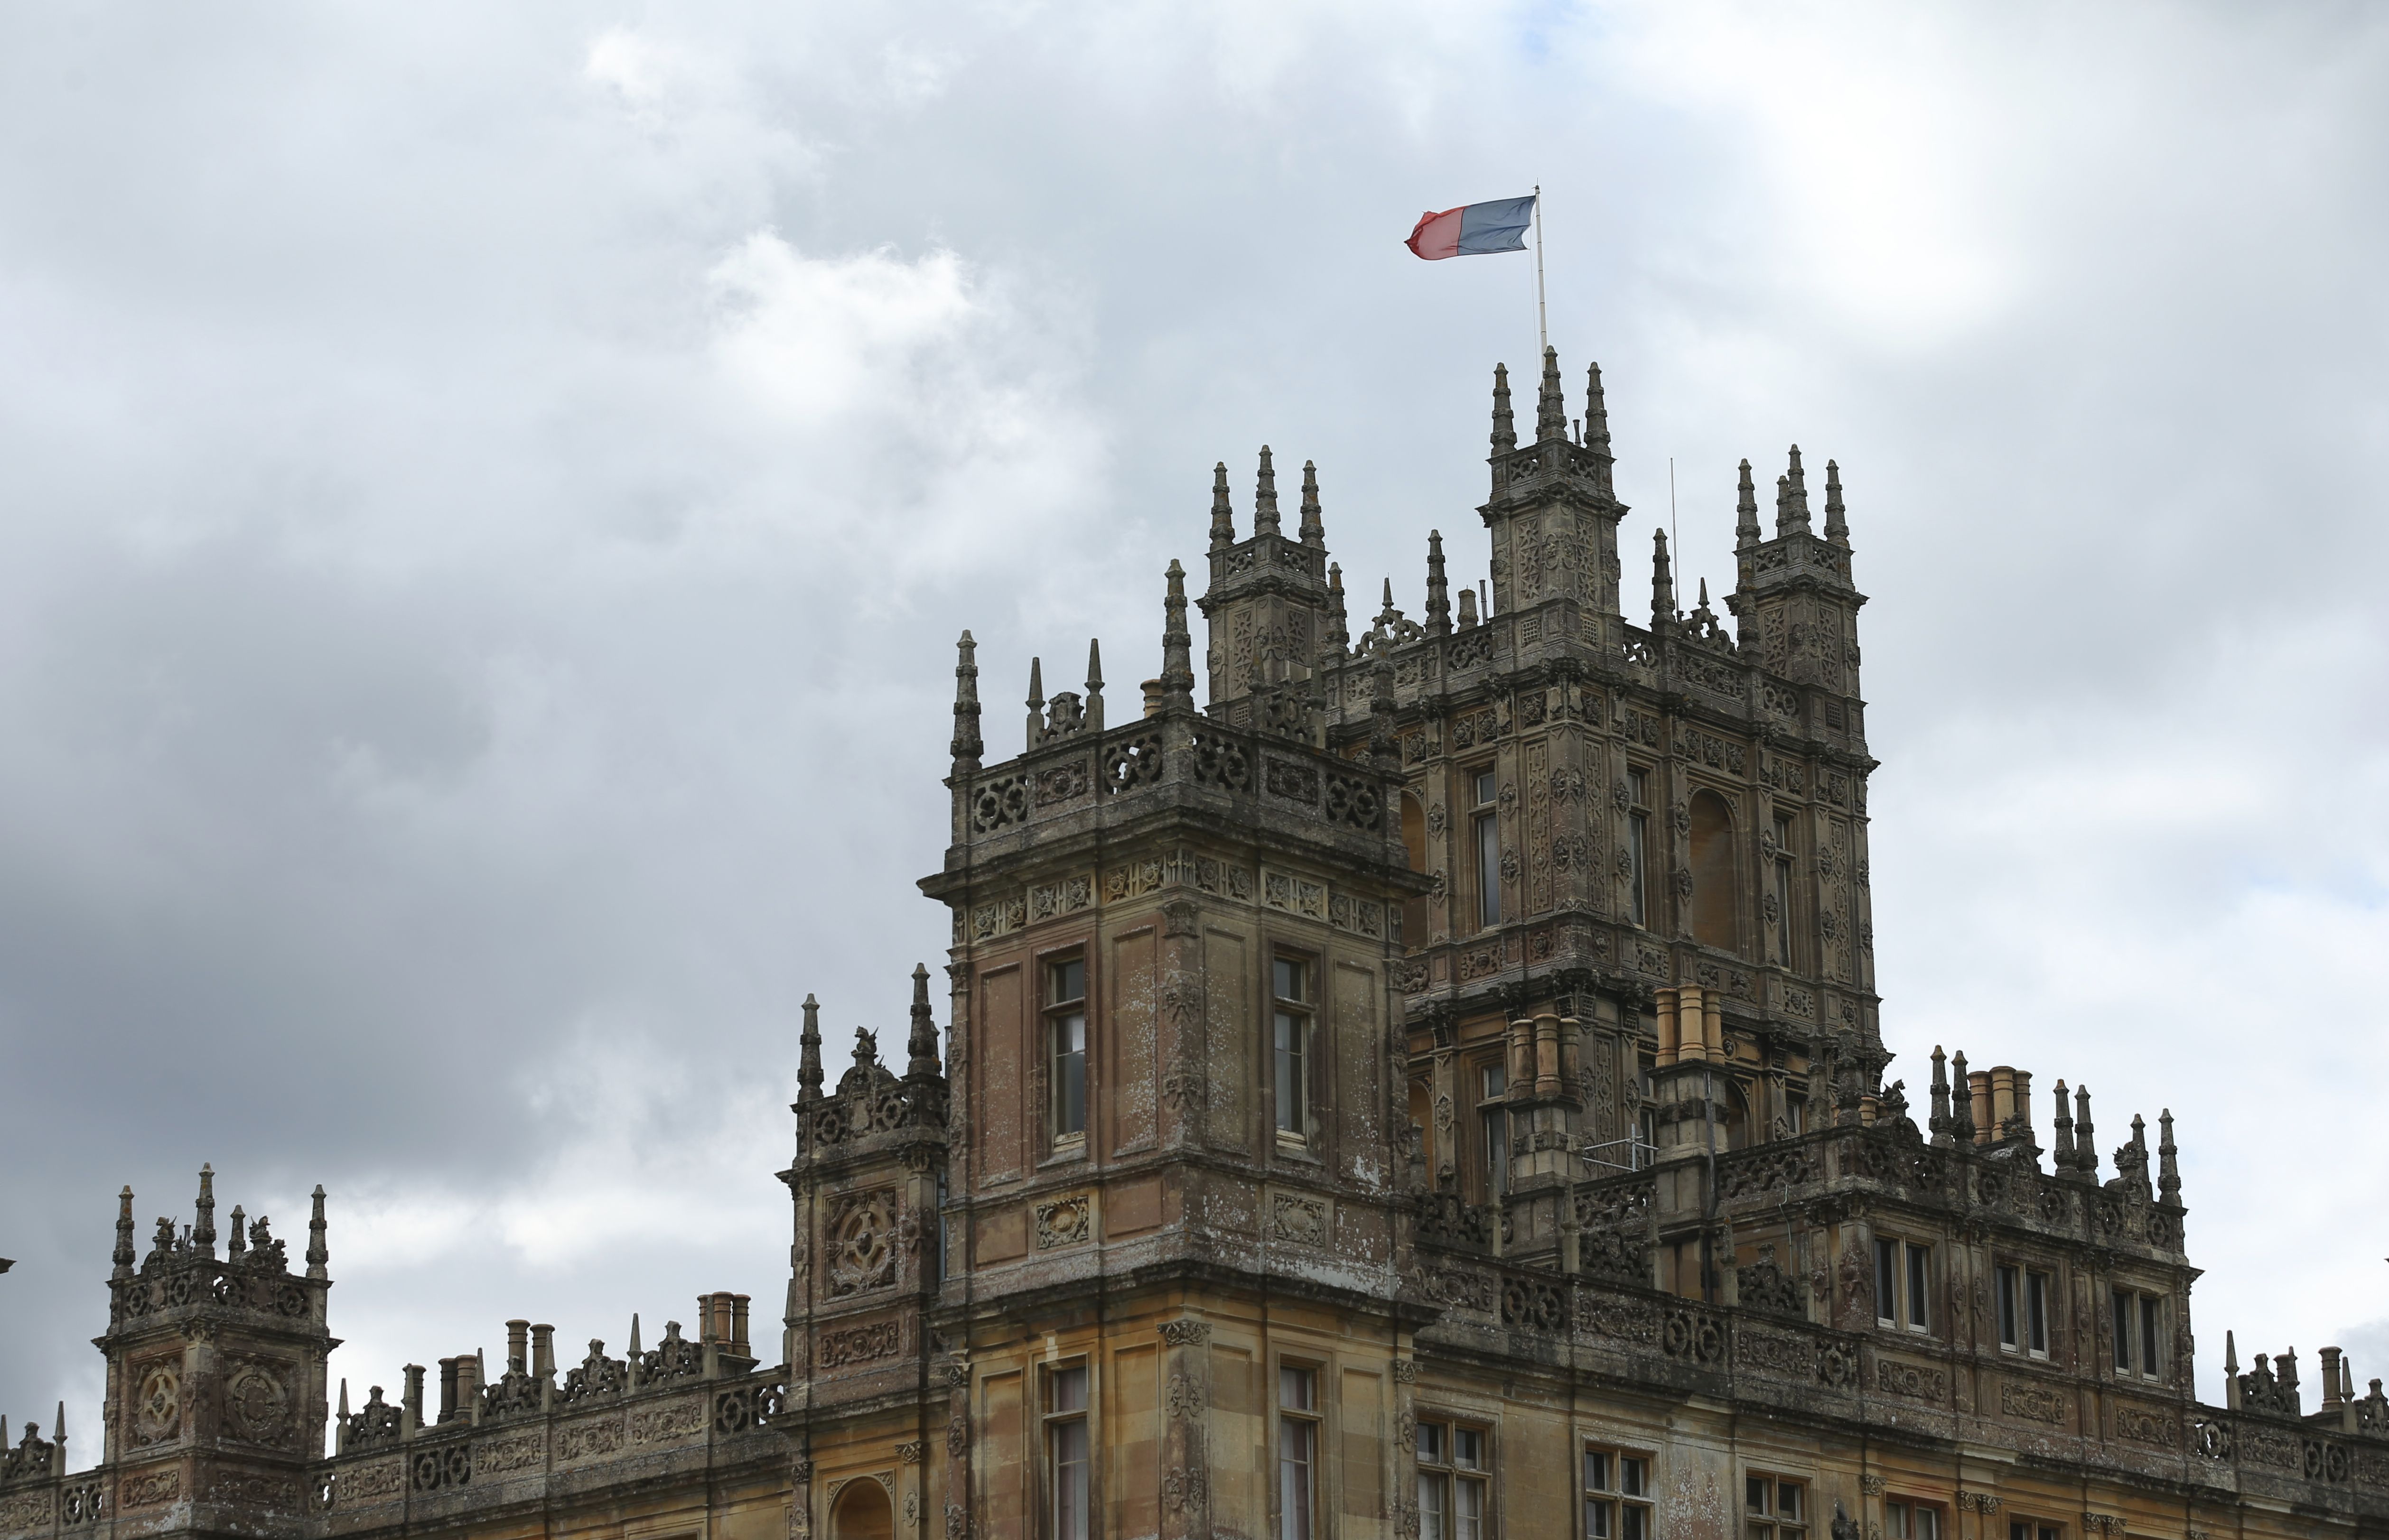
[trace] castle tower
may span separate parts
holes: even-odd
[[[311,1519],[310,1467],[323,1451],[327,1414],[326,1357],[337,1343],[326,1330],[326,1264],[325,1195],[316,1188],[302,1272],[291,1271],[284,1240],[273,1236],[269,1219],[233,1208],[224,1254],[218,1255],[212,1170],[202,1166],[194,1221],[185,1227],[160,1217],[151,1246],[136,1266],[132,1191],[121,1193],[108,1332],[97,1341],[108,1361],[105,1463],[114,1469],[113,1514],[151,1533],[300,1534]]]
[[[1306,462],[1302,474],[1298,529],[1291,540],[1283,531],[1271,450],[1260,449],[1250,537],[1236,541],[1225,464],[1215,465],[1207,590],[1197,601],[1209,625],[1207,668],[1212,713],[1239,725],[1264,724],[1273,732],[1308,734],[1316,731],[1322,701],[1313,699],[1320,652],[1341,629],[1341,597],[1331,591],[1316,468]]]
[[[957,840],[924,889],[953,911],[951,1062],[956,1104],[945,1213],[952,1267],[939,1300],[958,1399],[949,1481],[997,1510],[1047,1500],[1022,1482],[1075,1480],[1066,1459],[1040,1478],[1023,1448],[1067,1449],[1090,1418],[1126,1467],[1172,1471],[1166,1490],[1112,1491],[1107,1534],[1270,1534],[1272,1495],[1250,1457],[1279,1417],[1305,1418],[1359,1384],[1337,1367],[1361,1338],[1386,1426],[1396,1415],[1386,1359],[1399,1349],[1404,1155],[1394,914],[1424,883],[1409,872],[1396,825],[1390,668],[1379,671],[1377,724],[1343,755],[1324,752],[1301,727],[1235,711],[1288,660],[1232,639],[1318,610],[1322,546],[1276,534],[1265,505],[1261,531],[1242,544],[1215,534],[1211,626],[1224,700],[1195,711],[1182,572],[1172,563],[1165,605],[1163,675],[1145,716],[1102,730],[1062,724],[1014,759],[953,771]],[[970,1417],[992,1445],[970,1457]]]

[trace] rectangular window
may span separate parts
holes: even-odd
[[[1489,770],[1476,773],[1472,780],[1474,800],[1478,809],[1474,818],[1480,926],[1492,926],[1501,920],[1501,878],[1496,774]]]
[[[1423,1420],[1417,1428],[1418,1489],[1422,1540],[1484,1540],[1488,1504],[1488,1435],[1485,1429]]]
[[[1310,1540],[1313,1534],[1318,1426],[1315,1370],[1282,1366],[1279,1375],[1279,1540]]]
[[[2022,1289],[2020,1269],[2013,1266],[2001,1266],[1997,1269],[1999,1341],[2003,1348],[2013,1351],[2021,1346],[2021,1328]]]
[[[1805,1488],[1802,1483],[1776,1476],[1753,1473],[1745,1479],[1745,1540],[1806,1540]]]
[[[2049,1328],[2048,1316],[2050,1283],[2050,1274],[2006,1265],[1998,1269],[1999,1343],[2004,1350],[2024,1352],[2043,1358],[2049,1355]]]
[[[1787,1093],[1784,1101],[1784,1119],[1788,1135],[1795,1137],[1805,1133],[1806,1097],[1797,1093]]]
[[[1278,957],[1273,964],[1276,1126],[1283,1140],[1295,1143],[1307,1143],[1311,1123],[1309,1105],[1312,1024],[1309,965],[1302,961]]]
[[[2063,1540],[2062,1526],[2029,1519],[2012,1519],[2009,1523],[2009,1540]]]
[[[1878,1325],[1920,1333],[1930,1332],[1930,1246],[1923,1244],[1880,1237],[1874,1242],[1875,1283]]]
[[[1637,768],[1629,770],[1629,808],[1627,831],[1627,851],[1629,858],[1629,910],[1630,922],[1638,927],[1648,926],[1648,846],[1649,838],[1648,770]]]
[[[2031,1270],[2026,1276],[2026,1291],[2028,1350],[2033,1355],[2045,1357],[2050,1355],[2049,1304],[2051,1289],[2050,1274]]]
[[[1091,1534],[1089,1479],[1089,1432],[1087,1412],[1087,1370],[1083,1366],[1050,1371],[1047,1380],[1046,1436],[1051,1522],[1053,1540],[1087,1540]]]
[[[1083,1141],[1086,1126],[1087,1094],[1086,1064],[1087,1051],[1086,973],[1084,960],[1074,959],[1047,965],[1048,1092],[1051,1133],[1055,1143]]]
[[[1889,1540],[1941,1540],[1942,1529],[1940,1510],[1935,1506],[1902,1498],[1893,1498],[1886,1502],[1886,1517]]]
[[[1480,1068],[1480,1100],[1479,1112],[1483,1199],[1488,1202],[1506,1192],[1509,1171],[1509,1140],[1507,1131],[1507,1112],[1504,1101],[1506,1079],[1504,1068],[1499,1062]]]
[[[2163,1334],[2163,1305],[2161,1296],[2127,1290],[2115,1290],[2113,1296],[2114,1366],[2118,1374],[2135,1374],[2149,1380],[2161,1380],[2164,1372]]]
[[[1781,966],[1792,965],[1793,906],[1793,867],[1791,850],[1793,821],[1789,816],[1780,814],[1773,820],[1777,852],[1772,870],[1774,912],[1769,929],[1772,939],[1772,961]]]
[[[1650,1504],[1649,1464],[1647,1457],[1595,1447],[1585,1450],[1583,1459],[1583,1540],[1655,1540]]]

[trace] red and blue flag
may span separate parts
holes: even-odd
[[[1524,236],[1533,216],[1537,197],[1531,196],[1484,202],[1422,215],[1406,244],[1420,259],[1433,261],[1462,255],[1482,254],[1526,249]]]

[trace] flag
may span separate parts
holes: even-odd
[[[1524,234],[1531,220],[1537,198],[1531,196],[1473,204],[1438,212],[1424,213],[1405,244],[1422,260],[1435,261],[1460,255],[1483,254],[1525,249]]]

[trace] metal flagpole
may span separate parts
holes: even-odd
[[[1536,267],[1539,341],[1538,359],[1548,348],[1548,343],[1543,268],[1539,185],[1534,185],[1535,200]]]

